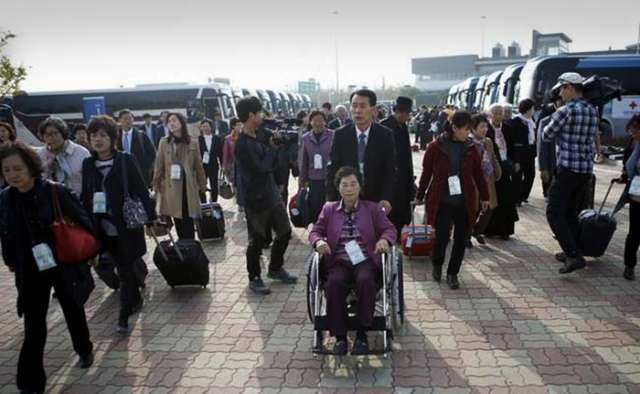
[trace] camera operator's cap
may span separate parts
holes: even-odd
[[[556,85],[552,89],[552,91],[558,89],[562,86],[568,84],[576,85],[581,84],[586,80],[583,76],[578,73],[574,72],[566,72],[559,76]]]

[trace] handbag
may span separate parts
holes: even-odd
[[[128,188],[128,176],[125,168],[124,157],[121,162],[124,195],[123,212],[123,219],[127,228],[130,229],[135,229],[142,228],[149,221],[147,213],[143,204],[140,198],[129,195]]]
[[[231,184],[227,181],[225,176],[221,173],[222,177],[221,181],[219,185],[219,194],[222,198],[227,199],[231,199],[234,197],[235,193]]]
[[[64,217],[60,204],[59,198],[56,185],[52,185],[52,198],[54,213],[54,221],[51,227],[54,239],[56,259],[60,264],[72,264],[85,262],[97,255],[99,248],[98,240],[88,230]]]

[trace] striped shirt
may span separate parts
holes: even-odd
[[[595,136],[598,131],[599,117],[597,110],[582,97],[571,99],[565,106],[560,108],[552,115],[549,124],[544,128],[543,141],[555,141],[556,147],[557,165],[567,170],[578,173],[589,174],[593,172],[593,145]]]
[[[359,203],[358,205],[357,201],[353,211],[347,211],[344,207],[343,202],[341,202],[338,211],[344,214],[345,218],[335,253],[335,261],[342,261],[349,262],[351,261],[347,252],[346,253],[345,245],[350,242],[355,240],[358,243],[363,254],[367,259],[369,258],[366,246],[363,241],[359,231],[356,212],[357,212]]]

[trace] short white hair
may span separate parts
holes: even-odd
[[[490,114],[499,111],[504,111],[504,106],[500,104],[496,103],[489,105],[488,112]]]
[[[335,108],[335,110],[336,112],[341,109],[345,110],[346,112],[347,110],[347,109],[345,105],[337,105]]]

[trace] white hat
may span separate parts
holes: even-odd
[[[559,76],[556,85],[551,89],[554,90],[559,89],[562,85],[570,84],[574,85],[581,84],[586,80],[579,73],[573,72],[566,72]]]

